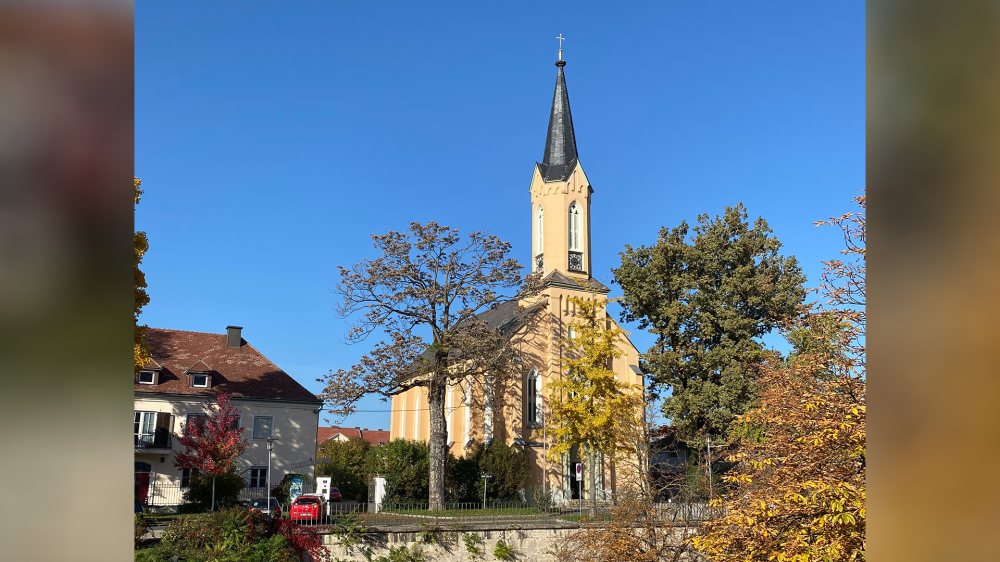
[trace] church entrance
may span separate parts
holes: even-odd
[[[570,451],[568,458],[568,468],[566,472],[566,484],[567,488],[570,492],[569,499],[573,500],[577,500],[581,499],[581,486],[584,481],[576,481],[576,464],[583,462],[579,445],[575,445]]]

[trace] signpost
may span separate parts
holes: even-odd
[[[484,491],[483,508],[485,511],[486,507],[487,495],[486,495],[488,479],[492,478],[492,475],[484,473],[480,476],[483,478],[484,486]]]
[[[583,494],[582,489],[583,463],[578,461],[575,465],[575,478],[578,483],[580,508],[582,514],[582,510]]]

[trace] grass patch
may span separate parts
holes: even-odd
[[[475,509],[449,509],[434,511],[423,509],[382,509],[380,513],[399,515],[403,515],[429,517],[465,517],[488,516],[542,515],[548,513],[533,507],[520,507],[516,508],[497,508]]]

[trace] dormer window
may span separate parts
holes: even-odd
[[[156,384],[157,375],[155,371],[147,370],[143,370],[138,373],[137,384],[152,385]]]
[[[192,387],[203,388],[209,388],[211,385],[211,376],[207,373],[191,373],[191,383]]]

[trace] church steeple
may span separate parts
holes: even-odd
[[[594,287],[599,286],[600,293],[608,290],[592,278],[590,227],[592,187],[578,159],[577,148],[564,73],[565,62],[562,57],[562,37],[560,33],[560,47],[555,90],[551,110],[543,159],[536,166],[529,189],[532,203],[532,270],[543,273],[546,279],[576,279],[569,284],[584,281]]]
[[[573,125],[564,73],[566,61],[562,60],[562,49],[560,48],[560,57],[556,64],[558,70],[546,140],[544,155],[541,164],[543,177],[546,182],[566,180],[575,166],[578,156]]]

